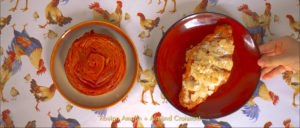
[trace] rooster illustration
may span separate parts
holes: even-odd
[[[231,125],[229,123],[222,121],[217,121],[213,119],[209,119],[211,120],[202,120],[202,121],[205,126],[205,128],[231,128]]]
[[[154,75],[153,66],[151,69],[143,70],[141,66],[139,66],[139,69],[137,81],[143,88],[141,99],[141,101],[144,105],[145,104],[148,102],[144,101],[144,93],[149,90],[150,90],[151,100],[152,98],[152,104],[157,105],[159,105],[159,103],[158,103],[154,100],[153,95],[154,89],[156,85],[156,80]],[[142,76],[144,76],[143,80],[142,77]]]
[[[164,13],[165,11],[165,10],[168,0],[164,0],[164,4],[162,9],[157,12],[158,13]],[[174,6],[173,5],[173,9],[168,12],[172,13],[175,13],[176,11],[176,0],[170,0],[172,1]],[[150,5],[152,2],[152,0],[150,0],[149,3]],[[161,0],[159,0],[158,4],[162,3],[161,2]]]
[[[162,99],[163,100],[162,103],[168,103],[166,98],[161,92],[160,96]]]
[[[147,3],[149,4],[152,4],[152,0],[151,0]],[[158,0],[158,4],[157,2],[158,6],[161,2],[161,0]]]
[[[289,118],[283,121],[283,126],[284,124],[285,128],[294,128],[294,127],[291,123],[291,119]]]
[[[111,128],[117,128],[118,127],[118,123],[120,123],[120,120],[121,119],[117,118],[116,119],[112,121],[111,126]]]
[[[11,118],[10,113],[11,113],[9,109],[5,109],[7,110],[2,111],[2,120],[4,124],[4,128],[14,128],[15,127],[14,124],[13,120]]]
[[[9,25],[12,17],[13,16],[9,15],[6,17],[1,17],[0,20],[0,33],[1,35],[1,30],[7,25]]]
[[[283,76],[283,78],[287,84],[289,86],[294,90],[293,97],[292,105],[296,107],[300,105],[295,103],[295,99],[296,95],[298,95],[300,92],[300,75],[299,73],[295,73],[291,71],[286,71],[288,72],[284,72],[282,78]],[[294,80],[296,81],[292,81],[292,78],[296,79]]]
[[[4,62],[1,67],[0,81],[0,85],[1,99],[2,102],[9,102],[4,98],[3,91],[5,84],[10,78],[13,73],[13,64],[15,61],[15,56],[16,56],[14,52],[12,51],[8,51],[7,54],[8,52],[8,56],[9,57],[5,58]]]
[[[100,109],[98,110],[92,110],[95,114],[101,117],[106,117],[107,111],[107,109]]]
[[[45,11],[45,16],[47,20],[47,22],[43,25],[39,25],[40,28],[44,28],[49,24],[56,24],[60,26],[62,26],[71,22],[72,20],[72,18],[71,17],[67,17],[63,16],[63,15],[60,9],[57,7],[59,3],[59,0],[51,0],[51,2],[46,6]]]
[[[53,84],[50,85],[50,87],[41,86],[37,85],[36,81],[33,78],[31,82],[31,87],[30,91],[34,96],[36,100],[37,103],[36,104],[35,108],[38,112],[39,110],[38,105],[40,101],[44,102],[48,101],[52,99],[55,93],[56,89],[55,85]]]
[[[264,38],[263,28],[260,24],[259,19],[259,15],[255,12],[254,12],[249,9],[247,4],[242,4],[237,10],[242,12],[242,20],[247,28],[251,35],[254,39],[255,43],[259,45],[259,44],[263,44],[263,36]]]
[[[184,124],[181,124],[177,127],[180,128],[187,128],[188,124],[186,123],[182,123]]]
[[[133,124],[133,128],[144,128],[143,124],[140,122],[140,117],[138,116],[134,116],[131,120],[131,121]]]
[[[33,121],[28,121],[28,122],[25,127],[26,128],[36,128],[36,120],[31,120]]]
[[[291,119],[289,118],[283,121],[284,128],[294,128],[294,127],[291,123]],[[272,126],[272,122],[270,121],[269,121],[265,123],[263,127],[264,128],[270,128]]]
[[[10,11],[15,11],[19,3],[19,0],[17,0],[15,6],[12,8],[8,10]],[[25,7],[20,10],[25,11],[28,9],[28,0],[26,0],[26,2]]]
[[[209,1],[214,7],[217,3],[219,1],[217,0],[201,0],[201,2],[197,5],[196,6],[194,10],[194,13],[205,12],[207,12],[207,6]]]
[[[261,81],[259,81],[258,85],[253,95],[246,104],[246,105],[243,106],[243,110],[242,111],[245,115],[251,119],[256,119],[257,121],[259,114],[259,110],[260,112],[258,105],[254,102],[254,98],[259,97],[266,101],[272,101],[273,105],[276,105],[279,99],[278,95],[274,94],[274,92],[268,90],[267,86]]]
[[[272,123],[273,122],[269,121],[265,123],[263,127],[264,128],[270,128],[271,125],[272,127]]]
[[[298,33],[298,35],[296,39],[298,39],[296,40],[300,39],[300,21],[296,21],[292,15],[288,14],[286,16],[289,20],[289,25],[291,29],[297,33]]]
[[[38,74],[44,73],[46,70],[43,59],[41,58],[42,50],[42,46],[39,40],[36,39],[32,37],[30,37],[25,29],[27,25],[28,24],[25,24],[22,32],[19,32],[14,29],[15,24],[11,27],[13,27],[15,37],[13,39],[11,47],[9,49],[16,53],[16,62],[14,66],[18,69],[15,70],[19,70],[20,67],[22,63],[21,62],[21,56],[24,55],[28,56],[31,63],[34,67],[38,70],[37,73]]]
[[[271,32],[270,28],[270,24],[272,19],[271,14],[271,5],[270,3],[266,3],[266,7],[263,15],[260,16],[261,21],[262,19],[262,24],[264,35],[265,37],[266,35],[266,28],[270,34],[270,35],[274,35],[275,34]]]
[[[208,0],[203,0],[195,7],[194,12],[194,13],[203,12],[207,12],[207,8]]]
[[[48,115],[49,116],[51,121],[52,121],[52,128],[80,128],[80,125],[78,121],[74,119],[68,118],[67,120],[66,118],[62,116],[60,112],[61,108],[60,108],[56,111],[58,111],[58,117],[51,117],[51,113],[49,110]]]
[[[150,33],[153,29],[153,28],[158,26],[160,19],[159,17],[155,18],[154,20],[148,19],[146,19],[143,13],[137,13],[138,14],[136,15],[140,17],[140,23],[141,27],[145,29],[146,30],[148,30],[148,35],[145,37],[149,38],[150,37]]]
[[[165,33],[164,28],[165,30],[164,26],[161,26],[160,29],[162,33],[163,36]]]
[[[151,128],[165,128],[165,126],[162,120],[161,121],[161,116],[162,116],[160,112],[157,112],[152,115],[153,122],[152,120]]]
[[[119,27],[120,27],[120,25],[122,18],[123,14],[122,13],[122,3],[121,1],[117,1],[117,6],[115,10],[115,12],[110,13],[106,10],[105,10],[102,8],[101,8],[99,3],[97,2],[95,2],[90,5],[89,4],[89,8],[93,10],[93,14],[94,20],[99,20],[111,23]]]
[[[8,52],[7,50],[8,55],[5,59],[3,65],[1,66],[0,83],[1,100],[4,102],[8,102],[7,101],[3,96],[3,89],[5,85],[5,83],[9,80],[11,76],[17,73],[20,69],[22,65],[21,58],[21,56],[26,55],[29,59],[32,65],[37,69],[37,73],[38,75],[45,72],[46,70],[43,59],[41,58],[42,50],[42,46],[39,40],[29,36],[25,29],[26,25],[25,23],[24,28],[22,32],[16,31],[14,27],[15,25],[16,24],[12,25],[14,32],[14,36],[15,36],[12,41],[11,46],[8,47]]]

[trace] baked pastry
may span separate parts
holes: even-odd
[[[212,95],[222,85],[227,82],[227,80],[229,77],[233,66],[232,55],[234,51],[234,46],[233,42],[232,29],[230,25],[224,24],[216,27],[214,33],[208,35],[198,44],[190,49],[186,53],[186,62],[184,66],[186,70],[183,76],[182,84],[182,88],[179,95],[179,101],[181,105],[188,109],[191,109],[205,101],[207,97]]]

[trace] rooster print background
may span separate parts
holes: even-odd
[[[248,102],[237,111],[228,116],[212,120],[200,119],[191,120],[189,116],[183,114],[172,106],[164,96],[158,87],[153,70],[153,66],[156,48],[161,38],[171,25],[183,17],[194,13],[207,12],[215,12],[227,15],[235,19],[245,26],[251,34],[257,44],[263,44],[282,36],[290,36],[299,40],[300,26],[299,14],[300,10],[300,0],[185,0],[87,0],[83,1],[79,0],[0,0],[1,7],[0,24],[0,70],[0,98],[0,127],[115,127],[177,127],[181,128],[192,127],[223,127],[223,128],[248,126],[259,127],[300,127],[299,110],[300,85],[299,73],[287,72],[271,80],[259,82],[255,92]],[[66,100],[57,92],[50,75],[50,59],[53,47],[62,33],[73,25],[90,20],[99,20],[112,23],[125,31],[131,38],[137,49],[140,62],[138,79],[132,91],[119,103],[107,109],[95,110],[88,110],[80,108]]]

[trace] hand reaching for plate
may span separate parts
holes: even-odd
[[[261,73],[262,79],[266,80],[270,79],[286,71],[294,71],[299,72],[300,60],[299,62],[300,52],[300,42],[290,37],[282,37],[267,43],[260,46],[259,47],[261,54],[262,55],[258,61],[258,65],[262,67],[263,68]]]

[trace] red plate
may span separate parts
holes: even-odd
[[[242,25],[235,20],[225,15],[213,13],[198,13],[186,17],[178,21],[168,30],[161,40],[156,52],[155,63],[155,73],[160,88],[167,99],[175,108],[188,115],[203,118],[218,118],[229,114],[237,110],[247,102],[255,90],[260,77],[260,68],[257,64],[257,61],[260,55],[258,48],[248,32]],[[192,46],[194,46],[198,43],[207,35],[213,32],[215,27],[220,24],[224,24],[225,23],[232,25],[233,31],[234,43],[235,47],[233,55],[233,61],[234,63],[231,74],[227,82],[218,89],[214,94],[207,98],[207,100],[193,109],[189,110],[180,105],[179,100],[179,95],[182,85],[182,75],[185,70],[184,66],[185,60],[185,53]]]

